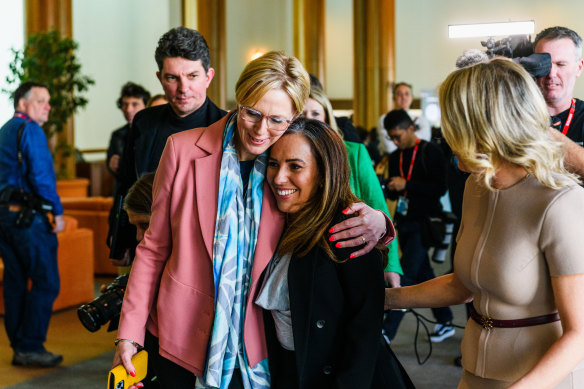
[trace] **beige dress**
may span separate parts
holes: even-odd
[[[488,191],[473,174],[467,181],[464,195],[462,221],[455,258],[456,273],[465,286],[473,292],[475,309],[481,314],[500,320],[523,319],[557,312],[550,277],[584,273],[584,189],[575,184],[558,190],[549,189],[530,176],[509,188],[495,192]],[[531,327],[485,329],[470,319],[465,329],[462,345],[464,373],[458,388],[505,388],[528,372],[562,333],[560,321]],[[582,363],[556,388],[584,388],[584,363]]]

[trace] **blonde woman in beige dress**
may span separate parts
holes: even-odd
[[[527,388],[584,388],[584,191],[564,168],[560,146],[548,139],[549,118],[544,101],[536,85],[526,71],[509,60],[501,58],[453,72],[440,87],[443,135],[459,160],[459,168],[471,173],[464,194],[462,220],[455,257],[454,273],[414,286],[386,290],[386,308],[437,307],[473,301],[474,311],[466,326],[462,344],[463,370],[459,388]]]

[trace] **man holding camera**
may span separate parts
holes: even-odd
[[[584,101],[573,98],[575,84],[582,71],[584,64],[582,57],[582,38],[574,31],[565,27],[555,27],[545,28],[536,37],[534,43],[534,53],[547,53],[551,55],[552,66],[548,75],[537,79],[537,83],[541,90],[547,105],[551,118],[552,125],[556,130],[550,130],[551,138],[563,143],[566,154],[565,160],[566,166],[572,172],[584,177],[584,149],[582,149],[584,138]]]
[[[44,367],[57,366],[62,360],[62,356],[47,351],[43,345],[45,341],[54,301],[58,295],[60,285],[57,261],[57,233],[63,230],[65,224],[62,205],[56,190],[56,182],[52,158],[44,131],[40,126],[48,120],[50,95],[46,85],[33,82],[25,82],[18,87],[13,95],[15,114],[0,130],[0,253],[4,266],[4,281],[5,325],[10,344],[14,351],[13,365]],[[53,225],[47,217],[47,210],[55,216]],[[28,281],[32,280],[32,289],[28,289]]]

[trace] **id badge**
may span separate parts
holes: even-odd
[[[407,216],[408,206],[409,200],[404,196],[400,196],[397,201],[396,210],[397,213],[403,216]]]

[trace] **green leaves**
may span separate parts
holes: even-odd
[[[47,84],[51,97],[50,103],[52,107],[47,123],[43,126],[46,134],[49,139],[54,135],[63,131],[67,124],[67,120],[80,108],[85,107],[88,101],[83,95],[94,82],[92,78],[81,74],[81,66],[75,54],[78,44],[71,39],[60,35],[59,31],[53,30],[49,32],[33,34],[29,37],[23,50],[11,50],[14,55],[14,61],[9,64],[10,73],[6,80],[11,89],[2,91],[9,94],[21,83],[27,81],[34,81]],[[65,147],[61,144],[58,149],[67,149],[69,153],[72,146]],[[60,152],[56,148],[55,153]]]

